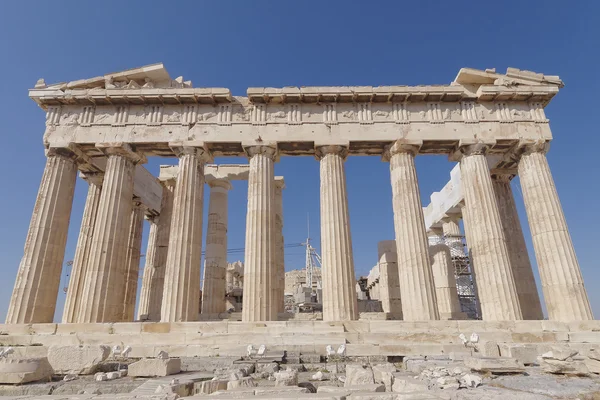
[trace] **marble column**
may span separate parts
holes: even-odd
[[[123,317],[123,309],[126,281],[125,276],[127,268],[126,260],[132,208],[135,164],[143,160],[126,144],[119,147],[107,147],[96,145],[104,150],[108,157],[102,191],[100,197],[84,283],[83,294],[80,309],[80,322],[88,323],[105,322],[121,322]]]
[[[200,287],[200,271],[202,240],[203,198],[204,184],[204,166],[207,155],[203,149],[191,147],[180,147],[174,148],[179,158],[179,167],[173,202],[173,207],[164,283],[161,322],[174,322],[193,321],[197,320],[199,315]]]
[[[230,182],[225,179],[215,179],[208,183],[210,189],[207,233],[204,268],[204,275],[202,293],[202,305],[201,314],[208,315],[222,313],[226,311],[226,301],[225,297],[226,289],[227,247],[228,213],[228,192],[231,188]]]
[[[434,282],[430,263],[427,238],[414,159],[418,151],[418,146],[404,144],[397,142],[388,147],[383,158],[389,160],[393,200],[394,222],[396,238],[400,287],[402,298],[403,318],[408,321],[425,320],[439,320]]]
[[[75,157],[69,149],[51,148],[47,153],[47,159],[32,216],[24,248],[24,254],[20,263],[6,319],[6,324],[31,323],[51,323],[54,316],[67,237],[77,172]]]
[[[274,220],[275,216],[274,205],[274,162],[276,149],[268,146],[252,146],[246,149],[249,159],[248,199],[246,229],[243,304],[242,311],[242,321],[247,322],[277,320],[277,310],[273,305],[273,288],[275,277]]]
[[[544,317],[532,267],[530,261],[515,202],[510,182],[511,175],[495,174],[492,178],[494,189],[506,240],[516,289],[523,318],[527,320],[542,320]]]
[[[146,254],[142,285],[140,292],[140,298],[138,306],[138,320],[160,321],[166,264],[169,242],[173,205],[174,192],[176,180],[174,179],[161,181],[163,188],[160,215],[149,218],[150,228]]]
[[[396,243],[393,239],[386,241],[382,241],[378,243],[378,255],[379,259],[380,283],[381,288],[380,293],[380,299],[382,303],[382,307],[383,311],[390,314],[392,319],[402,319],[402,308],[400,286],[397,262],[397,254]]]
[[[88,182],[88,190],[75,254],[71,271],[65,303],[63,311],[62,323],[74,323],[79,322],[80,314],[80,308],[82,297],[84,281],[87,269],[86,267],[92,242],[93,232],[100,198],[102,181],[104,176],[103,173],[88,173],[80,175]]]
[[[528,220],[548,314],[550,319],[563,321],[574,320],[592,320],[593,316],[579,265],[563,211],[546,157],[547,145],[543,143],[525,147],[518,165],[518,171]]]
[[[347,147],[333,145],[317,147],[317,156],[320,160],[320,206],[321,228],[322,276],[323,321],[336,321],[357,320],[359,315],[356,290],[355,289],[356,284],[348,205],[345,170],[344,165],[347,154]]]
[[[451,257],[449,246],[443,243],[437,243],[429,246],[429,253],[431,258],[431,262],[435,286],[438,309],[440,319],[446,320],[453,319],[465,319],[465,315],[461,311],[457,290],[454,267]]]
[[[477,279],[478,291],[483,320],[522,320],[522,316],[515,285],[506,240],[502,226],[501,219],[485,154],[487,147],[482,144],[475,144],[459,148],[462,155],[460,162],[461,178],[468,217],[464,222],[470,224],[466,230],[469,247]]]
[[[123,316],[122,320],[125,322],[132,322],[134,318],[135,305],[138,285],[139,267],[141,256],[142,234],[145,209],[141,202],[134,198],[133,204],[133,208],[130,219],[130,224],[127,245],[127,252],[125,264],[126,271],[125,274],[125,288],[123,310]]]
[[[283,219],[283,203],[282,192],[285,187],[284,177],[275,177],[275,192],[274,196],[275,220],[274,238],[275,242],[275,272],[276,276],[275,280],[276,284],[276,290],[274,296],[274,303],[278,313],[283,313],[285,310],[285,276],[284,253]]]

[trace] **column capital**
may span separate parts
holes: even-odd
[[[275,187],[278,189],[283,189],[285,188],[285,184],[284,177],[282,176],[275,176],[274,181]]]
[[[413,157],[417,155],[422,145],[422,141],[413,141],[415,140],[408,141],[400,139],[390,144],[385,146],[382,158],[383,161],[390,161],[391,157],[397,154],[406,153],[411,154]]]
[[[346,159],[348,152],[348,147],[341,145],[324,145],[322,146],[317,146],[315,150],[315,156],[318,160],[322,159],[325,155],[330,154],[334,154]]]
[[[86,180],[89,184],[93,184],[99,187],[101,187],[103,183],[104,177],[104,172],[80,172],[79,175],[82,179]]]
[[[485,140],[460,140],[458,144],[455,148],[453,152],[449,156],[449,160],[459,162],[462,158],[466,156],[479,155],[486,155],[490,149],[496,144],[495,140]]]
[[[211,189],[216,188],[222,188],[226,190],[231,190],[232,186],[228,179],[212,179],[211,180],[207,180],[206,182],[209,186]]]
[[[252,145],[250,146],[244,146],[244,150],[249,158],[251,158],[256,155],[263,155],[275,161],[277,154],[277,150],[276,146],[262,145]]]
[[[170,142],[169,146],[176,156],[179,158],[185,155],[193,155],[197,157],[199,161],[205,163],[212,162],[213,158],[212,154],[205,147],[203,142]]]
[[[158,224],[160,216],[159,214],[145,213],[144,215],[144,219],[148,221],[149,223],[154,224]]]
[[[511,158],[518,163],[522,155],[528,155],[534,153],[540,153],[544,154],[548,152],[550,144],[550,141],[540,140],[535,141],[529,140],[520,140],[518,144],[515,147],[511,154]]]
[[[491,176],[494,181],[505,183],[510,183],[516,174],[516,171],[515,171],[511,169],[492,169],[491,172]]]
[[[135,164],[144,164],[147,162],[147,158],[143,154],[136,152],[134,148],[130,144],[122,142],[109,142],[107,143],[97,143],[95,147],[106,155],[109,156],[120,156],[125,157],[129,159]]]

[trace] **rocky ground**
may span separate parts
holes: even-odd
[[[158,400],[216,398],[224,400],[236,398],[277,399],[318,399],[379,400],[476,399],[493,400],[600,399],[599,355],[594,351],[584,354],[562,348],[556,349],[524,364],[516,358],[473,357],[463,358],[451,355],[397,358],[373,357],[344,357],[332,356],[328,361],[317,355],[269,355],[265,357],[242,360],[229,357],[182,358],[181,363],[182,372],[168,376],[147,379],[127,376],[127,364],[103,361],[97,364],[95,375],[53,375],[51,382],[0,386],[0,398],[39,399],[154,399]]]

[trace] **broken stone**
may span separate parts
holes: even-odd
[[[312,375],[311,379],[314,380],[318,381],[322,381],[326,379],[324,373],[320,371],[318,371],[318,372]]]
[[[19,358],[4,358],[0,359],[0,383],[5,384],[20,384],[30,382],[34,382],[42,380],[50,380],[53,372],[51,367],[46,357],[41,358],[33,358],[29,359]]]
[[[373,371],[369,368],[366,368],[361,365],[346,364],[346,379],[344,383],[344,387],[351,386],[367,384],[373,384],[375,383],[373,375]]]
[[[167,359],[143,359],[129,365],[128,368],[128,375],[134,377],[145,377],[166,376],[178,373],[181,371],[181,360],[177,358],[171,358]]]
[[[483,357],[500,357],[500,353],[498,343],[494,341],[480,340],[475,346],[476,351]]]
[[[493,358],[489,357],[483,358],[476,358],[473,357],[465,359],[464,363],[466,367],[476,371],[495,373],[520,373],[524,372],[524,367],[516,359],[510,358]]]
[[[95,381],[108,381],[108,377],[106,373],[97,373],[95,376]]]
[[[501,357],[508,357],[517,359],[525,365],[531,365],[536,363],[538,355],[538,350],[536,345],[532,345],[514,344],[504,343],[499,345]]]
[[[245,377],[238,380],[233,380],[228,382],[227,385],[227,389],[228,391],[234,389],[241,388],[256,387],[257,385],[253,378],[251,377]]]
[[[538,361],[543,371],[554,374],[561,374],[570,375],[585,376],[589,375],[590,371],[586,365],[583,361],[579,361],[559,360],[551,358],[543,358],[543,356],[538,358]]]
[[[392,391],[398,393],[403,393],[420,392],[428,390],[428,384],[409,376],[397,374],[394,374],[394,381],[392,387]]]
[[[290,369],[285,370],[287,371],[281,371],[274,373],[275,380],[276,382],[275,386],[298,386],[298,372]]]
[[[461,388],[475,388],[481,385],[482,383],[482,379],[480,376],[473,374],[466,374],[459,379],[459,383]]]
[[[165,351],[160,351],[157,355],[156,359],[168,359],[169,357],[168,353]]]
[[[112,380],[117,379],[121,377],[119,372],[108,372],[107,374],[108,380]]]
[[[542,359],[551,359],[555,360],[564,361],[571,357],[572,357],[578,354],[578,351],[567,347],[552,346],[550,351],[543,354],[541,356]]]
[[[63,381],[72,381],[77,379],[79,377],[76,375],[72,374],[68,374],[63,377]]]
[[[595,349],[591,349],[586,352],[585,353],[584,355],[591,359],[600,361],[600,351],[599,351]]]
[[[390,363],[384,364],[379,364],[372,367],[373,376],[375,383],[380,383],[385,385],[387,391],[391,391],[391,389],[393,382],[393,375],[396,371],[396,367]]]
[[[262,364],[260,363],[256,365],[256,372],[260,373],[265,372],[269,374],[273,374],[278,371],[279,371],[279,366],[278,364],[273,362],[274,363],[268,363]]]
[[[67,374],[84,375],[93,374],[97,369],[99,364],[110,356],[110,348],[107,346],[97,346],[88,345],[84,346],[50,346],[48,350],[48,361],[56,374]]]
[[[200,387],[196,394],[211,394],[219,390],[227,390],[227,385],[228,381],[224,380],[211,380],[209,381],[204,381],[200,382]]]
[[[455,377],[445,376],[443,377],[439,377],[435,382],[437,387],[441,389],[459,389],[459,381]]]
[[[600,361],[594,359],[588,358],[583,361],[586,366],[590,372],[597,374],[600,374]]]

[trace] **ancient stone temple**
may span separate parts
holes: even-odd
[[[291,343],[322,348],[322,340],[345,340],[350,351],[396,355],[413,354],[420,347],[400,346],[385,333],[437,329],[451,335],[443,345],[456,346],[454,335],[464,329],[537,332],[549,341],[558,340],[575,322],[584,335],[595,326],[581,322],[594,319],[577,259],[546,156],[552,136],[544,108],[564,85],[558,77],[509,68],[504,75],[493,70],[461,69],[452,84],[427,86],[247,88],[247,97],[237,97],[226,88],[196,88],[182,78],[172,79],[161,63],[94,78],[53,85],[40,79],[28,95],[47,113],[43,139],[47,160],[20,264],[4,330],[30,323],[38,332],[53,324],[53,335],[109,325],[111,332],[120,332],[135,342],[137,334],[157,334],[158,343],[192,346],[200,355],[222,342],[237,345],[221,352],[240,353],[239,343],[220,338],[197,342],[187,336],[161,335],[189,328],[177,323],[198,321],[192,331],[226,335],[240,333],[279,336],[283,348]],[[320,164],[321,256],[319,298],[322,303],[322,321],[305,321],[284,311],[283,178],[274,176],[274,165],[290,155],[315,157]],[[365,281],[383,312],[365,313],[357,296],[344,160],[357,155],[378,157],[389,163],[395,238],[379,243],[377,266]],[[88,191],[61,325],[53,321],[77,176],[86,181]],[[227,262],[228,199],[232,180],[248,181],[244,268]],[[441,154],[458,163],[447,186],[431,196],[431,204],[423,209],[414,159],[423,154]],[[460,276],[453,271],[454,258],[469,257],[481,321],[466,321],[459,302]],[[510,182],[518,175],[545,299],[539,298]],[[143,166],[151,156],[175,159],[177,165],[164,165],[156,178]],[[247,165],[213,165],[214,157],[247,156]],[[136,299],[141,252],[146,254],[140,298]],[[366,331],[383,335],[375,342],[350,334]],[[144,218],[150,225],[147,249],[141,249]],[[241,322],[226,321],[230,311],[241,312]],[[286,332],[306,332],[305,337],[289,339]],[[461,219],[469,253],[462,248]],[[541,320],[544,301],[550,322]],[[206,197],[208,220],[202,221]],[[520,336],[500,336],[516,343]],[[203,224],[207,225],[207,238],[202,238]]]

